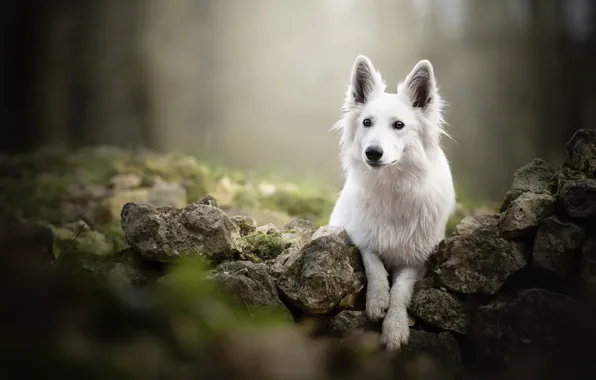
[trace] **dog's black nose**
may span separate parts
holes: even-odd
[[[370,146],[366,148],[365,153],[366,156],[368,160],[375,162],[379,161],[383,155],[383,151],[381,147],[379,146]]]

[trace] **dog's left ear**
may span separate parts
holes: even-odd
[[[420,60],[414,67],[403,84],[403,89],[407,94],[411,101],[414,108],[425,109],[432,103],[437,94],[437,85],[432,64],[427,60]]]

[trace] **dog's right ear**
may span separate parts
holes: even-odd
[[[383,82],[379,73],[375,69],[370,60],[366,56],[360,55],[356,59],[352,70],[350,87],[348,95],[350,103],[362,105],[369,101],[374,94],[379,91],[384,91]]]

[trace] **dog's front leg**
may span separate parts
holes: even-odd
[[[414,286],[421,272],[420,268],[404,267],[393,274],[393,282],[390,292],[390,302],[388,311],[383,323],[382,329],[381,342],[385,345],[388,350],[397,350],[403,345],[408,343],[410,333],[409,328],[407,309],[412,296]]]
[[[390,300],[388,274],[381,259],[375,252],[368,250],[362,250],[362,256],[367,282],[366,305],[366,311],[369,318],[374,321],[380,320],[385,316],[389,306]]]

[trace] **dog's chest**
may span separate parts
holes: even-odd
[[[391,194],[391,196],[379,197],[366,197],[355,201],[355,211],[352,216],[348,230],[355,244],[362,248],[371,249],[384,257],[394,259],[402,259],[407,262],[418,261],[418,256],[427,251],[429,247],[435,244],[434,238],[437,222],[437,218],[429,201],[418,194],[409,195]]]

